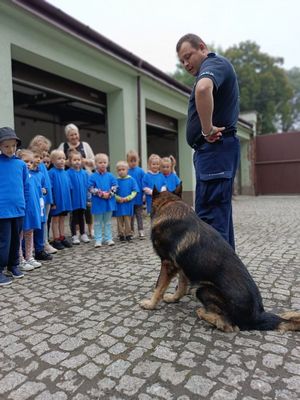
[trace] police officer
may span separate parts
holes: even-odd
[[[189,101],[186,136],[188,144],[195,150],[194,157],[194,164],[196,175],[196,193],[195,210],[200,218],[215,228],[231,246],[235,249],[232,215],[232,195],[234,178],[238,166],[240,149],[239,140],[236,135],[236,129],[239,112],[239,92],[236,74],[230,62],[225,58],[210,52],[201,38],[193,34],[186,34],[178,42],[176,48],[179,59],[186,71],[196,77],[195,83]]]

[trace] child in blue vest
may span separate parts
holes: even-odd
[[[51,143],[49,139],[42,135],[37,135],[32,138],[29,145],[29,148],[34,154],[35,163],[38,168],[39,172],[43,173],[45,180],[45,187],[47,192],[44,196],[44,203],[45,208],[44,217],[42,221],[42,226],[41,230],[34,230],[34,237],[35,259],[45,261],[50,260],[53,258],[52,254],[57,253],[57,249],[56,249],[49,244],[48,234],[51,218],[49,218],[49,215],[52,202],[52,190],[50,180],[48,173],[48,168],[44,162],[44,157],[46,153],[49,157],[48,158],[50,165],[50,156],[49,151],[51,147]]]
[[[52,203],[52,190],[49,176],[47,171],[43,163],[41,162],[42,158],[42,153],[37,149],[33,151],[34,162],[33,166],[30,172],[31,176],[35,179],[36,184],[40,189],[41,187],[40,204],[41,224],[40,228],[34,228],[34,241],[35,259],[43,260],[47,260],[52,259],[52,255],[45,253],[45,246],[48,239],[48,234],[46,234],[47,229],[44,228],[47,224],[47,205]],[[38,267],[37,261],[35,267]]]
[[[35,268],[41,267],[41,264],[33,258],[34,229],[41,229],[41,225],[43,210],[42,206],[43,202],[42,184],[44,187],[44,180],[42,175],[40,179],[35,176],[39,173],[34,170],[34,154],[29,150],[21,150],[18,155],[26,164],[28,169],[29,183],[29,197],[26,206],[25,215],[23,223],[23,229],[20,238],[20,269],[24,271],[29,271]],[[25,258],[23,255],[23,248],[22,244],[24,238]]]
[[[165,176],[166,182],[166,187],[169,192],[174,192],[178,185],[180,185],[181,181],[175,172],[175,168],[176,162],[175,158],[172,156],[168,156],[170,157],[163,157],[161,160],[161,171],[164,176]]]
[[[119,161],[116,165],[116,169],[118,176],[117,180],[116,201],[116,210],[114,214],[117,218],[117,222],[118,234],[120,241],[132,241],[131,226],[131,219],[133,215],[134,211],[134,200],[139,190],[136,180],[132,176],[128,175],[128,163],[124,161]]]
[[[92,206],[91,211],[94,216],[94,225],[95,247],[102,247],[102,228],[104,231],[104,242],[110,246],[115,244],[112,238],[112,228],[111,230],[112,213],[116,208],[115,192],[117,188],[117,181],[113,174],[107,171],[109,160],[107,155],[103,153],[98,153],[95,157],[96,172],[89,176],[89,190],[92,195]]]
[[[142,168],[138,166],[140,160],[137,152],[131,149],[127,154],[127,160],[129,167],[128,174],[136,180],[139,190],[134,200],[134,214],[131,219],[131,236],[134,232],[134,217],[136,217],[137,224],[139,237],[141,239],[145,239],[143,224],[143,195],[144,197],[143,189],[143,185],[142,183],[145,172]]]
[[[45,166],[48,171],[50,168],[51,163],[50,158],[50,153],[47,151],[43,151],[42,156],[42,162]]]
[[[146,196],[146,200],[147,212],[149,214],[151,213],[152,199],[152,193],[154,185],[159,192],[166,190],[166,180],[164,176],[160,171],[161,162],[161,158],[156,154],[151,154],[148,160],[148,171],[145,175],[143,179],[143,190]]]
[[[53,150],[50,155],[51,161],[53,168],[49,170],[49,175],[52,187],[53,203],[50,211],[53,239],[52,246],[58,250],[62,250],[66,247],[72,247],[72,244],[66,239],[64,230],[65,218],[72,209],[71,192],[71,184],[69,176],[65,170],[65,160],[66,160],[64,152],[60,150]]]
[[[72,197],[71,231],[72,235],[72,244],[76,245],[80,245],[80,240],[77,234],[77,226],[79,226],[80,237],[82,242],[87,243],[90,241],[85,231],[85,212],[87,205],[88,182],[89,176],[87,171],[82,168],[82,157],[81,153],[75,150],[69,150],[69,167],[70,167],[67,171],[72,187],[71,197]]]
[[[4,270],[7,266],[7,274],[16,279],[24,277],[24,273],[19,270],[19,257],[20,235],[22,229],[26,203],[28,199],[28,193],[29,189],[28,182],[28,172],[26,164],[21,160],[15,156],[16,149],[21,143],[14,130],[8,127],[0,128],[0,224],[0,286],[9,285],[13,281],[3,274]]]

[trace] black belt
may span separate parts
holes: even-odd
[[[222,137],[232,137],[236,136],[236,131],[230,131],[226,132],[222,132]]]

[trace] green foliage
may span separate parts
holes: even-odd
[[[293,126],[295,117],[295,102],[300,108],[300,69],[288,76],[286,72],[281,66],[284,59],[272,57],[267,54],[260,51],[260,47],[255,43],[250,41],[241,42],[238,46],[233,46],[224,51],[219,49],[218,53],[223,55],[231,61],[237,73],[240,90],[240,105],[241,111],[258,111],[260,118],[258,129],[258,133],[267,133],[279,131],[287,131]],[[173,77],[190,86],[194,84],[194,78],[185,71],[179,63]],[[293,89],[292,81],[299,89]],[[297,91],[298,97],[294,97]]]
[[[299,67],[295,67],[288,71],[287,72],[288,79],[293,89],[293,97],[291,102],[292,106],[292,120],[293,128],[296,129],[300,129],[300,69]]]
[[[240,103],[241,111],[257,110],[260,115],[260,133],[267,133],[274,132],[278,130],[284,131],[288,130],[291,125],[292,113],[291,100],[293,96],[293,91],[286,74],[284,70],[281,66],[283,62],[283,58],[274,58],[260,51],[260,47],[254,42],[247,41],[241,43],[226,50],[224,54],[232,63],[237,73],[240,90]]]

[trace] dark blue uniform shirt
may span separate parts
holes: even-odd
[[[207,58],[202,63],[199,70],[194,87],[189,101],[187,127],[186,136],[188,144],[192,147],[196,144],[201,145],[205,140],[201,134],[201,123],[196,109],[195,92],[195,88],[198,81],[203,78],[209,78],[213,81],[214,87],[213,92],[214,102],[214,106],[212,122],[214,126],[226,128],[224,133],[236,130],[236,128],[239,112],[239,104],[238,100],[239,96],[239,92],[236,74],[232,65],[226,58],[217,55],[213,53],[209,53]]]

